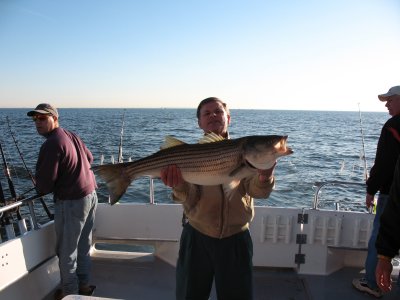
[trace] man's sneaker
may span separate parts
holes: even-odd
[[[365,292],[377,298],[381,298],[382,297],[382,293],[380,289],[378,288],[373,289],[368,286],[367,281],[365,278],[356,278],[358,279],[354,279],[352,282],[353,287],[362,292]]]

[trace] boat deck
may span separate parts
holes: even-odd
[[[131,256],[115,255],[101,255],[93,257],[92,276],[92,284],[97,286],[93,297],[67,297],[63,299],[99,299],[104,298],[142,300],[165,299],[175,299],[175,268],[150,254],[146,255]],[[361,293],[353,288],[351,282],[353,278],[361,277],[363,271],[358,268],[344,268],[327,276],[309,275],[299,275],[293,269],[270,268],[264,268],[256,267],[254,271],[254,284],[255,300],[326,300],[349,299],[355,300],[374,299],[374,297]],[[385,300],[400,299],[400,291],[395,287],[392,292],[384,296]],[[214,288],[209,299],[217,299]],[[44,300],[53,299],[52,294]]]

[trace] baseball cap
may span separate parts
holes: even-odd
[[[387,101],[390,96],[396,95],[400,95],[400,86],[393,86],[395,87],[391,87],[387,93],[385,94],[378,95],[379,100],[382,101]]]
[[[27,115],[28,116],[32,116],[36,114],[42,114],[56,116],[58,119],[58,112],[56,108],[50,104],[46,103],[41,103],[33,110],[28,112]]]

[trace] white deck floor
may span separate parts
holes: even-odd
[[[175,268],[150,254],[128,259],[123,257],[119,258],[94,257],[92,273],[93,277],[91,283],[97,286],[94,297],[82,297],[81,299],[96,299],[96,297],[118,299],[147,300],[171,300],[175,299]],[[362,270],[355,268],[345,268],[328,276],[308,275],[298,275],[295,270],[271,268],[254,268],[254,282],[255,300],[345,300],[349,299],[353,300],[374,299],[374,297],[359,292],[352,287],[351,283],[352,279],[361,276]],[[395,289],[390,294],[386,294],[383,299],[388,300],[400,299],[400,292]],[[213,290],[210,300],[217,300],[214,289]],[[53,295],[49,295],[45,300],[53,299]],[[69,299],[79,299],[78,297],[69,297]]]

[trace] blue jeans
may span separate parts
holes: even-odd
[[[373,227],[372,231],[371,236],[368,243],[368,252],[367,257],[365,263],[366,276],[367,282],[369,287],[373,288],[377,288],[377,285],[375,277],[375,271],[377,264],[378,259],[377,258],[377,252],[375,244],[379,230],[380,224],[380,218],[383,212],[389,197],[387,194],[379,194],[376,207],[376,214],[373,223]]]
[[[65,200],[56,200],[55,205],[55,211],[54,222],[57,239],[56,252],[59,259],[59,267],[60,271],[62,288],[65,295],[74,294],[78,294],[80,285],[87,285],[89,281],[91,263],[90,258],[90,249],[92,242],[92,230],[94,222],[98,199],[95,190],[81,199]]]

